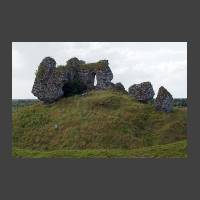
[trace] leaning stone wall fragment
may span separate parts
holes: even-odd
[[[171,112],[173,108],[173,98],[171,94],[167,91],[167,89],[162,86],[159,89],[158,94],[155,101],[155,106],[156,110],[166,112]]]

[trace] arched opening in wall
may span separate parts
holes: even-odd
[[[71,81],[64,84],[62,88],[63,92],[64,92],[63,97],[66,97],[71,96],[77,94],[81,94],[85,91],[87,90],[87,89],[86,85],[81,82],[77,80],[73,80],[75,81]]]
[[[97,80],[96,75],[95,73],[94,80],[94,86],[98,85],[97,84]]]

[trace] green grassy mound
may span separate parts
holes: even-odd
[[[150,147],[146,147],[142,148],[129,150],[121,149],[104,149],[96,150],[92,149],[82,150],[64,150],[44,151],[39,151],[20,149],[14,149],[13,152],[13,156],[16,158],[186,158],[187,156],[186,147],[187,149],[187,144],[185,140],[179,142],[163,145],[158,145]]]
[[[84,96],[78,95],[62,99],[55,103],[50,105],[46,105],[38,103],[18,109],[17,111],[13,112],[13,145],[15,149],[25,149],[41,151],[54,151],[80,149],[90,149],[89,152],[93,149],[116,149],[130,149],[141,148],[149,146],[168,144],[186,139],[186,124],[187,110],[182,108],[174,108],[174,112],[168,113],[156,112],[152,104],[142,104],[125,94],[112,91],[91,91],[89,94]]]

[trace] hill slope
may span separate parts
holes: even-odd
[[[92,91],[88,94],[83,96],[78,95],[61,99],[56,103],[49,105],[45,105],[38,103],[19,109],[13,113],[13,145],[15,149],[25,149],[42,151],[46,151],[71,149],[131,149],[140,148],[148,146],[167,144],[186,139],[186,108],[175,108],[173,112],[169,113],[165,113],[157,112],[152,105],[139,103],[128,95],[112,91]]]

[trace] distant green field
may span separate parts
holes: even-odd
[[[174,98],[173,102],[173,106],[178,107],[187,107],[188,102],[187,104],[187,98]],[[155,99],[154,99],[150,102],[154,103],[155,101]]]
[[[103,149],[97,150],[99,149],[69,150],[64,150],[44,151],[36,151],[30,150],[13,148],[13,157],[18,158],[186,158],[187,156],[187,144],[186,140],[179,141],[179,142],[163,145],[158,145],[150,147],[146,147],[142,148],[129,150],[121,149]]]
[[[34,99],[13,99],[12,102],[12,111],[15,111],[19,109],[20,108],[27,106],[32,105],[38,102],[38,100]]]

